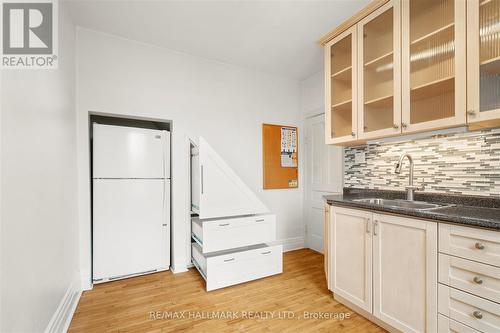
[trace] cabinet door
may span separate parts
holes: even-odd
[[[467,32],[468,52],[468,114],[467,118],[469,123],[483,122],[489,122],[493,125],[500,125],[500,6],[500,0],[469,0],[467,4],[467,20],[468,28]]]
[[[349,29],[334,39],[325,46],[325,92],[326,100],[325,121],[326,143],[330,144],[354,141],[357,137],[357,107],[356,72],[356,25]]]
[[[372,312],[372,251],[371,218],[372,214],[368,212],[337,207],[332,207],[330,211],[331,222],[330,238],[332,246],[330,266],[331,287],[334,293],[344,298],[352,303],[369,312]]]
[[[465,37],[466,33],[465,0],[402,0],[402,127],[403,133],[414,132],[463,125],[466,121],[466,58]]]
[[[394,216],[374,214],[373,219],[373,284],[374,292],[373,315],[392,326],[404,332],[437,332],[437,223]]]
[[[324,260],[324,269],[327,282],[327,286],[330,291],[330,287],[329,280],[330,282],[329,273],[328,262],[329,252],[329,248],[330,244],[329,239],[329,234],[330,226],[329,228],[330,220],[329,205],[325,205],[324,212],[324,238],[323,236],[324,244],[323,248]]]
[[[393,0],[369,15],[358,24],[358,100],[359,138],[364,139],[400,134],[401,114],[400,61],[400,0]]]

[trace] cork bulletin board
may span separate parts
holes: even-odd
[[[277,189],[298,188],[298,131],[297,127],[291,126],[267,124],[263,124],[262,128],[263,160],[263,189]]]

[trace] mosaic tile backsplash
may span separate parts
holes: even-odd
[[[420,185],[424,183],[426,192],[451,193],[473,195],[482,195],[500,197],[500,128],[488,130],[432,136],[428,138],[394,142],[372,143],[362,146],[345,148],[345,164],[344,187],[379,189],[403,190],[408,183],[409,163],[407,159],[404,160],[401,174],[395,174],[394,169],[401,153],[408,153],[412,155],[414,162],[414,185]],[[365,151],[366,163],[355,163],[355,153]]]

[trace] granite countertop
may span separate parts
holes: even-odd
[[[400,191],[372,190],[365,189],[345,188],[343,194],[333,195],[327,195],[323,197],[329,205],[367,209],[375,211],[385,212],[426,219],[475,227],[479,227],[500,230],[500,198],[494,198],[479,196],[474,196],[450,194],[442,194],[415,192],[415,201],[421,201],[450,205],[430,210],[418,210],[409,208],[384,206],[362,202],[356,202],[355,199],[368,198],[399,199],[406,199],[406,192]]]

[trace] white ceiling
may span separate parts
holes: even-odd
[[[316,42],[324,34],[362,8],[370,0],[288,1],[159,1],[89,1],[75,0],[68,2],[71,15],[76,24],[88,28],[206,58],[295,79],[303,79],[322,69],[322,52]]]

